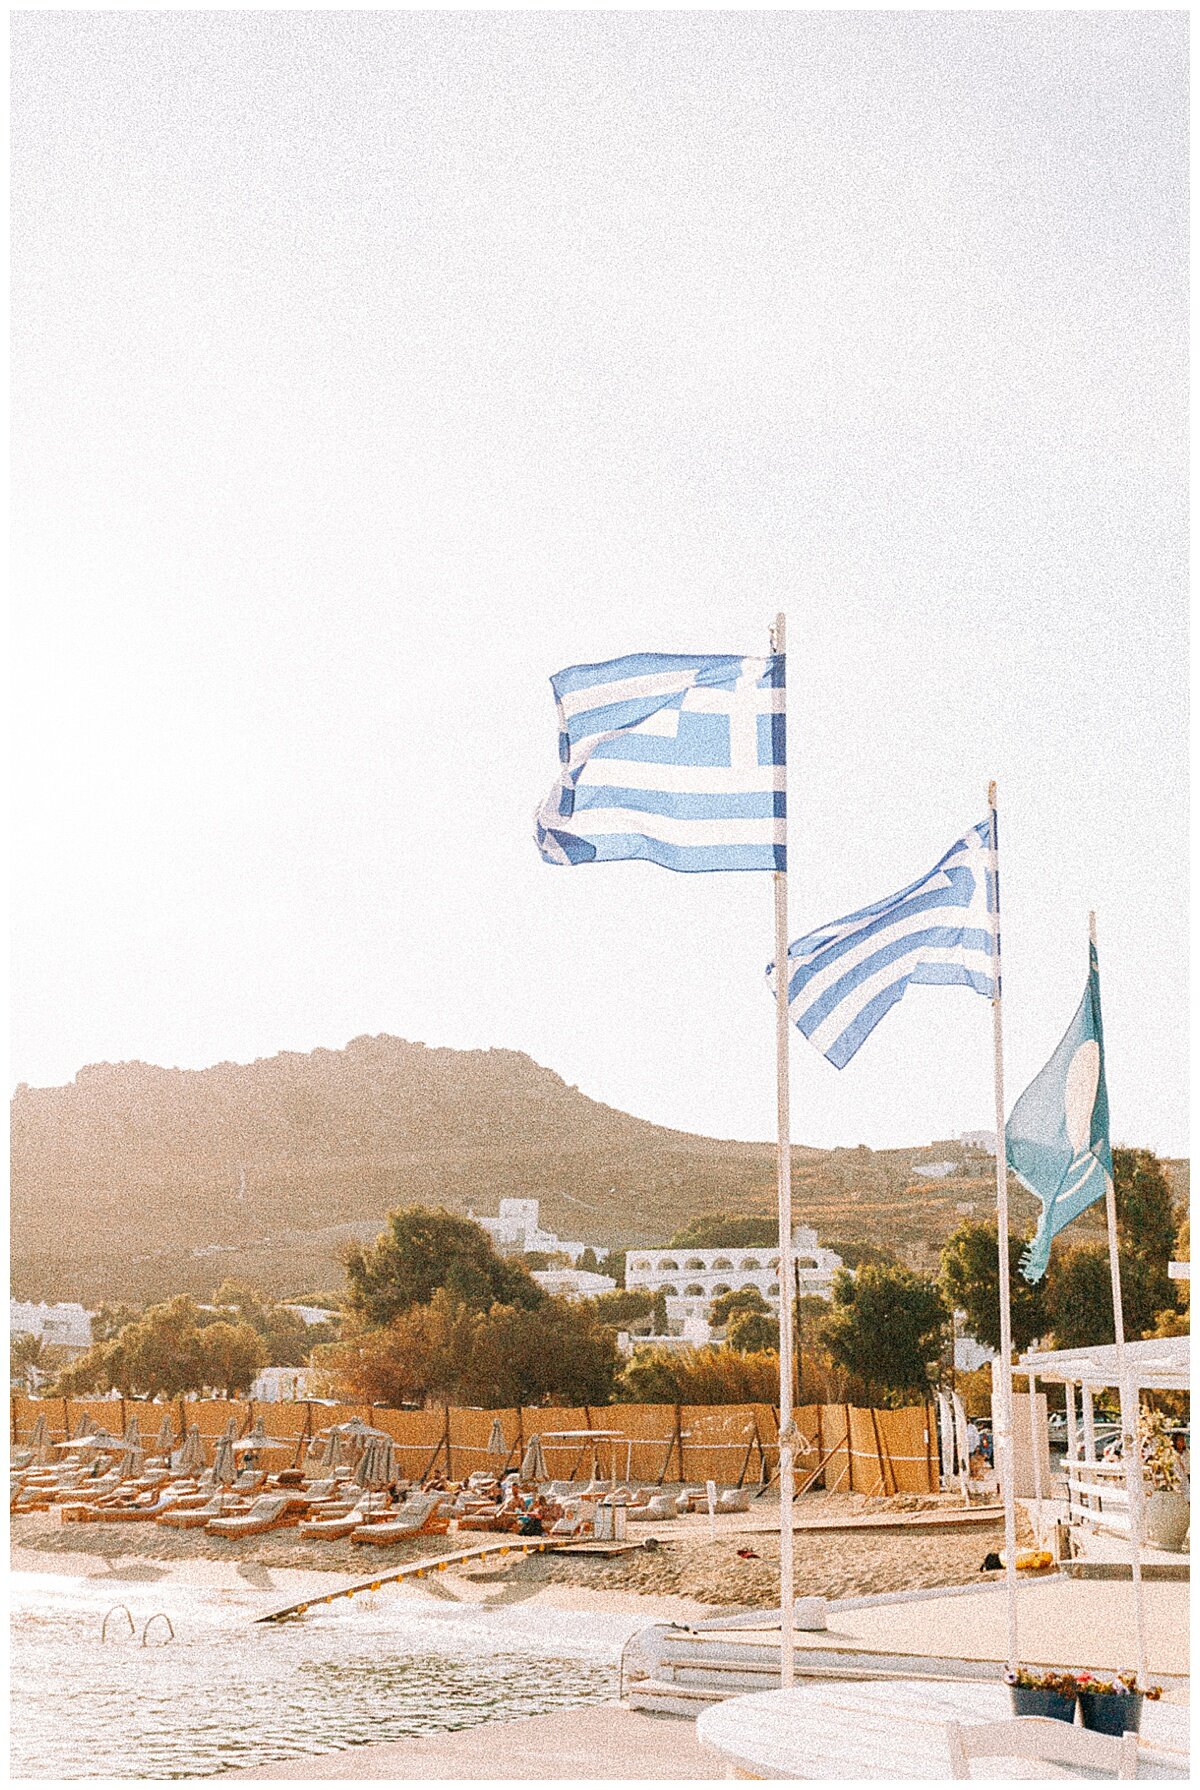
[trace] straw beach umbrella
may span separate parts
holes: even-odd
[[[164,1458],[169,1458],[174,1442],[174,1434],[172,1421],[169,1411],[164,1413],[155,1446],[156,1452]]]
[[[124,1441],[126,1449],[140,1449],[141,1445],[140,1429],[136,1412],[129,1418],[124,1435]]]
[[[495,1458],[498,1463],[497,1472],[507,1459],[510,1451],[504,1435],[502,1423],[498,1417],[493,1420],[486,1450],[489,1457]]]
[[[542,1481],[549,1477],[542,1446],[540,1434],[535,1434],[531,1439],[521,1465],[520,1475],[523,1481]]]
[[[237,1474],[237,1466],[233,1440],[224,1434],[217,1442],[213,1466],[213,1484],[232,1485]]]
[[[190,1425],[181,1448],[174,1459],[174,1467],[181,1473],[194,1474],[200,1471],[204,1464],[204,1450],[199,1427],[195,1425]]]

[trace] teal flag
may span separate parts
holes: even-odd
[[[1046,1274],[1052,1238],[1088,1207],[1105,1196],[1112,1172],[1097,951],[1092,943],[1087,988],[1073,1020],[1053,1056],[1017,1102],[1006,1125],[1006,1161],[1020,1180],[1040,1201],[1043,1209],[1037,1230],[1021,1262],[1021,1273],[1033,1284]]]

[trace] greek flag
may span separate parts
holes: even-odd
[[[1053,1056],[1015,1104],[1006,1127],[1006,1157],[1015,1174],[1043,1205],[1036,1234],[1022,1257],[1021,1273],[1034,1284],[1046,1273],[1052,1238],[1091,1204],[1105,1197],[1112,1172],[1097,951],[1091,945],[1088,984],[1078,1010]]]
[[[835,1067],[844,1068],[880,1020],[912,984],[965,985],[990,998],[994,991],[990,911],[989,821],[984,820],[959,839],[927,875],[896,894],[809,934],[790,945],[788,956],[788,1005],[796,1026]],[[768,983],[776,990],[775,964],[767,968]]]
[[[777,870],[785,869],[785,657],[638,654],[599,664],[568,667],[551,678],[558,711],[561,772],[535,819],[535,840],[545,861],[560,864],[642,858],[676,871]]]

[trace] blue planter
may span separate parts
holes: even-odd
[[[1078,1699],[1080,1706],[1083,1726],[1091,1731],[1118,1736],[1128,1731],[1139,1732],[1143,1700],[1141,1692],[1123,1695],[1081,1692]]]
[[[1063,1695],[1054,1691],[1016,1686],[1009,1686],[1014,1714],[1021,1716],[1040,1716],[1072,1723],[1074,1719],[1075,1698]]]

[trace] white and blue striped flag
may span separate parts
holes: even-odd
[[[535,838],[544,859],[553,865],[640,858],[677,871],[778,870],[785,869],[785,657],[638,654],[599,664],[568,667],[551,678],[558,710],[561,775],[535,817]]]
[[[965,985],[990,998],[994,991],[991,927],[990,823],[985,819],[957,841],[928,874],[896,894],[812,932],[791,945],[788,954],[788,1010],[797,1027],[835,1067],[844,1068],[884,1015],[912,984]],[[770,986],[776,988],[774,963],[766,969]]]

